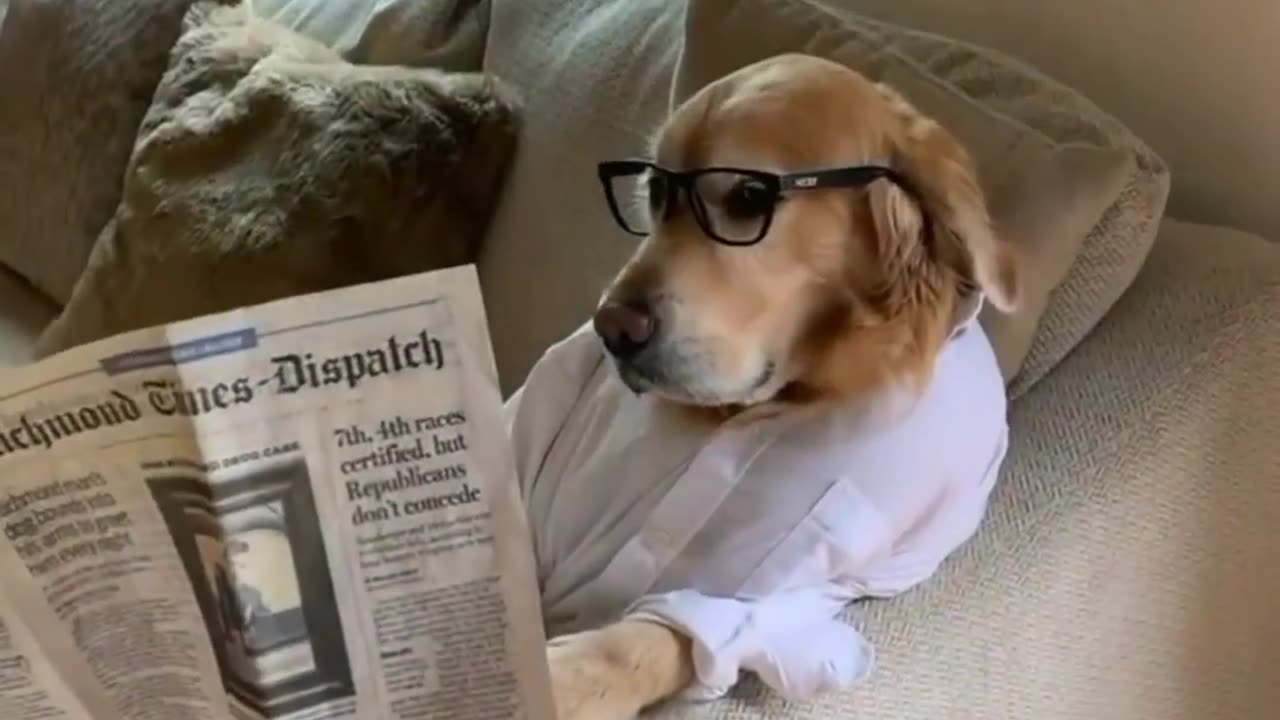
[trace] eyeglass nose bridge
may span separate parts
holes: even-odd
[[[708,214],[705,202],[697,190],[697,182],[702,173],[698,172],[680,172],[660,168],[656,170],[664,175],[665,182],[661,221],[666,222],[670,221],[676,211],[680,209],[680,202],[681,195],[700,231],[712,240],[721,241],[712,228],[712,221]]]
[[[664,178],[664,196],[662,200],[662,213],[661,220],[665,222],[670,220],[679,207],[682,193],[685,202],[696,217],[701,211],[696,206],[700,204],[700,200],[697,196],[695,185],[696,176],[689,173],[682,173],[656,167],[656,171],[662,174]],[[697,217],[697,221],[701,223],[703,218]]]

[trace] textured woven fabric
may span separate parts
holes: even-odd
[[[1011,451],[985,527],[932,581],[908,596],[858,606],[855,621],[879,650],[878,668],[864,687],[805,706],[789,706],[748,680],[730,701],[700,706],[677,705],[652,714],[665,720],[830,719],[940,720],[978,718],[1057,720],[1261,720],[1273,718],[1280,699],[1280,593],[1280,535],[1273,531],[1280,505],[1280,246],[1235,232],[1168,221],[1137,281],[1090,336],[1055,371],[1013,405]]]

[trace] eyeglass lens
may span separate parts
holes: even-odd
[[[743,243],[758,240],[765,230],[777,199],[777,192],[760,177],[736,172],[715,170],[698,173],[692,185],[695,216],[705,232],[720,240]],[[648,235],[653,229],[656,221],[666,215],[668,201],[677,200],[668,189],[671,178],[660,171],[648,169],[640,173],[612,177],[610,190],[613,195],[622,223],[629,232]]]

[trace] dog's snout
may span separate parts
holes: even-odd
[[[639,353],[652,339],[655,333],[655,319],[648,305],[643,303],[626,303],[614,301],[607,301],[598,308],[593,318],[593,327],[610,353],[620,359],[627,359]]]

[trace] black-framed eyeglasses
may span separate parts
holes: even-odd
[[[863,186],[882,178],[890,180],[911,194],[911,186],[894,170],[877,164],[823,169],[809,172],[782,174],[732,167],[712,167],[681,171],[674,171],[645,160],[618,160],[598,163],[598,173],[611,211],[622,230],[643,237],[679,206],[682,191],[697,223],[706,235],[721,243],[738,246],[755,244],[767,235],[777,206],[787,192],[813,189]]]

